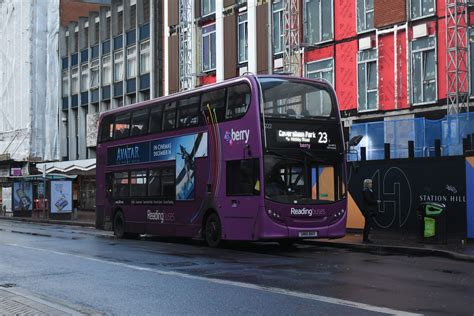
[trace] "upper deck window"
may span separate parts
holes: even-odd
[[[129,136],[130,128],[130,113],[124,113],[126,114],[119,115],[116,117],[115,124],[114,135],[114,139],[119,139],[124,138]]]
[[[325,117],[334,116],[334,106],[330,93],[324,86],[311,83],[306,83],[294,81],[290,81],[285,79],[265,78],[260,78],[259,80],[263,91],[264,107],[265,116],[270,117],[276,117],[296,119],[304,119],[318,117]]]

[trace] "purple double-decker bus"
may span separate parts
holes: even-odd
[[[288,244],[302,238],[336,238],[344,236],[347,217],[346,182],[344,143],[338,106],[333,88],[324,81],[282,76],[262,76],[248,75],[223,82],[109,111],[101,114],[97,150],[97,214],[103,218],[104,228],[113,231],[119,238],[147,234],[163,236],[201,237],[211,246],[216,247],[224,240],[270,240]]]

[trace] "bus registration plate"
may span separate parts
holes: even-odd
[[[312,237],[316,237],[318,236],[318,232],[316,231],[302,231],[304,232],[299,232],[299,237],[308,238]]]

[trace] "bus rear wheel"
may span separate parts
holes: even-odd
[[[205,240],[208,245],[209,246],[214,248],[219,246],[222,242],[221,235],[221,225],[220,220],[217,214],[213,213],[207,218],[205,226],[204,235]]]

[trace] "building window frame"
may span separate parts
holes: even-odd
[[[67,69],[62,71],[62,97],[68,97],[69,95],[69,72]]]
[[[379,104],[378,99],[378,51],[376,47],[371,49],[359,51],[357,55],[357,74],[358,108],[358,112],[366,112],[379,110],[378,109]],[[371,95],[375,95],[375,102],[374,106],[370,107],[369,100]],[[373,77],[374,81],[371,81]]]
[[[127,79],[129,79],[136,78],[137,74],[137,47],[138,46],[134,45],[133,46],[129,46],[127,49]]]
[[[357,33],[362,33],[371,31],[375,29],[374,24],[374,0],[357,0],[356,5],[356,25]],[[371,23],[369,22],[371,18]]]
[[[201,17],[205,17],[210,15],[215,14],[216,8],[215,0],[201,0]],[[218,1],[223,1],[221,0],[220,0]]]
[[[248,62],[248,15],[246,11],[245,11],[238,14],[238,26],[237,30],[238,46],[238,62],[239,64],[243,63]]]
[[[107,86],[111,84],[112,82],[112,76],[111,55],[109,54],[102,57],[102,86]]]
[[[202,27],[201,55],[201,68],[203,72],[208,72],[216,70],[216,22]],[[208,62],[206,64],[205,61],[207,58]]]
[[[71,95],[78,95],[79,91],[79,67],[75,66],[77,67],[72,68],[71,71]]]
[[[80,84],[81,92],[85,92],[88,91],[89,87],[89,67],[87,63],[81,65],[81,80]]]
[[[428,13],[424,14],[423,13],[424,8],[423,3],[426,0],[410,0],[409,3],[409,17],[411,21],[413,21],[427,17],[432,16],[436,14],[436,1],[434,0],[429,0],[432,1],[432,5],[431,9],[429,5],[427,6],[429,11]],[[419,12],[414,12],[414,10],[416,10],[415,4],[418,4]]]
[[[322,43],[334,40],[334,1],[312,0],[308,1],[304,1],[304,33],[305,43],[310,44]],[[311,13],[315,11],[309,9],[310,3],[311,2],[317,3],[318,8],[316,16],[311,16]],[[328,35],[325,36],[324,32],[323,32],[326,28],[327,19],[330,19],[330,29]],[[317,18],[315,25],[315,27],[311,27],[312,25],[312,20]],[[329,10],[330,10],[329,14],[323,10],[328,8],[324,6],[330,6]],[[310,35],[310,30],[314,31],[311,34],[316,34],[310,37],[309,33]],[[313,36],[317,37],[313,40]]]
[[[147,40],[140,43],[140,75],[142,75],[150,73],[151,69],[150,46],[150,40]]]
[[[283,53],[283,49],[284,41],[283,39],[284,35],[283,7],[283,0],[272,0],[272,26],[273,24],[272,31],[273,55],[275,55]],[[276,30],[278,29],[278,35]]]
[[[312,61],[306,63],[306,77],[310,78],[323,79],[327,81],[332,85],[334,85],[334,59],[335,58],[332,57],[328,58]],[[328,80],[326,75],[324,74],[328,74],[329,72],[330,76],[330,80]],[[309,70],[310,66],[311,67],[317,68],[313,70]],[[322,67],[317,67],[320,66]]]
[[[426,36],[412,40],[410,44],[410,65],[411,69],[410,84],[410,97],[412,105],[416,106],[420,105],[431,104],[437,101],[438,95],[438,90],[437,83],[438,85],[437,70],[437,41],[436,36]],[[415,100],[415,85],[417,81],[416,75],[419,75],[421,100]],[[434,89],[434,94],[432,99],[427,99],[425,95],[428,86],[432,85]],[[430,54],[431,52],[432,66],[433,70],[431,75],[428,74],[428,66],[427,61],[430,60]],[[420,66],[415,65],[418,59],[420,62]],[[426,42],[427,46],[423,46],[425,40]],[[419,47],[414,47],[417,43]],[[419,73],[415,70],[419,68]]]
[[[96,60],[91,61],[90,74],[90,88],[93,89],[98,88],[99,84],[99,59],[94,59]]]
[[[124,53],[123,49],[114,52],[114,63],[113,76],[113,80],[114,82],[118,82],[123,81],[124,77]]]

